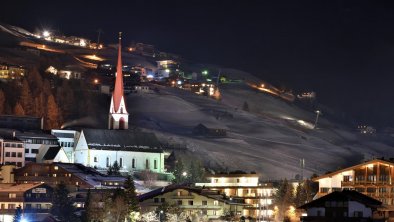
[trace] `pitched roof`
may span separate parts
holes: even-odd
[[[370,164],[379,163],[385,164],[392,165],[394,166],[394,163],[390,161],[386,160],[379,159],[375,159],[365,162],[349,167],[339,170],[322,175],[318,177],[313,178],[312,181],[317,182],[318,182],[318,180],[323,178],[330,177],[339,173],[351,170],[356,169],[362,166]]]
[[[174,184],[165,187],[159,188],[147,193],[138,196],[139,201],[142,202],[148,199],[150,199],[166,193],[171,192],[178,189],[182,189],[205,197],[223,202],[227,204],[242,205],[249,205],[239,201],[241,201],[241,199],[231,198],[233,199],[226,198],[217,191],[191,187],[183,184]]]
[[[96,129],[83,129],[82,131],[85,137],[87,143],[90,149],[107,150],[122,150],[126,151],[147,152],[163,152],[160,143],[154,133],[141,132],[137,132],[129,130],[118,130]]]
[[[28,190],[32,189],[41,185],[43,184],[41,183],[23,183],[19,184],[11,183],[0,183],[0,192],[24,192]]]
[[[51,160],[55,159],[56,155],[58,154],[61,148],[60,146],[56,146],[54,147],[50,147],[47,151],[43,158],[43,160]]]
[[[356,191],[350,190],[344,190],[340,192],[339,191],[335,191],[322,197],[312,201],[306,204],[299,207],[297,208],[302,209],[307,209],[313,207],[324,207],[326,201],[355,201],[363,204],[371,208],[375,208],[381,207],[382,203],[382,202],[363,194]]]

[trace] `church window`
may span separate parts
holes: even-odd
[[[94,162],[98,162],[98,157],[94,157]]]
[[[119,162],[119,166],[122,167],[123,167],[123,158],[120,158]]]
[[[132,168],[136,168],[136,161],[134,157],[132,160]]]
[[[149,169],[149,159],[146,159],[146,165],[145,163],[146,167],[145,165],[146,169]]]
[[[106,159],[106,167],[109,167],[110,165],[110,158],[108,156]]]
[[[154,169],[157,169],[157,159],[155,159],[154,162]]]

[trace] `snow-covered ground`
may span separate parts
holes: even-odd
[[[384,156],[389,157],[393,156],[394,149],[388,145],[362,136],[340,124],[331,122],[323,117],[319,119],[318,129],[311,129],[300,123],[299,121],[313,125],[315,114],[304,110],[294,105],[277,98],[256,91],[243,84],[229,84],[221,87],[222,98],[220,102],[179,89],[159,87],[159,93],[129,95],[127,102],[131,116],[140,127],[153,131],[160,137],[187,144],[189,149],[195,157],[204,161],[207,166],[213,169],[255,171],[259,173],[266,179],[294,178],[296,174],[301,174],[300,159],[305,159],[305,166],[304,175],[309,176],[313,173],[319,174],[360,162],[367,158]],[[228,130],[227,138],[204,138],[193,136],[192,129],[200,123],[217,128],[223,128]],[[241,110],[244,102],[248,103],[250,112]]]

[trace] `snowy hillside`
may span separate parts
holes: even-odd
[[[312,125],[316,114],[301,109],[284,101],[254,90],[243,84],[229,84],[221,87],[223,100],[219,102],[212,99],[196,95],[179,89],[160,87],[159,93],[142,94],[133,94],[128,97],[128,103],[129,111],[139,126],[153,131],[164,138],[187,144],[190,151],[198,158],[204,161],[207,166],[216,169],[256,171],[262,174],[265,179],[292,178],[297,174],[302,174],[298,162],[304,157],[306,164],[304,175],[309,176],[313,173],[321,173],[359,162],[366,158],[370,158],[374,156],[394,156],[394,149],[390,146],[364,137],[343,126],[331,122],[323,118],[319,122],[318,130],[309,129],[307,124]],[[192,135],[192,129],[200,123],[216,128],[223,128],[228,130],[227,138],[202,138]],[[250,112],[242,111],[242,106],[245,101],[249,104]]]

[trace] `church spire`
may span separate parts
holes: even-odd
[[[115,111],[118,111],[120,106],[121,100],[121,99],[123,96],[123,79],[122,68],[121,49],[122,49],[121,44],[121,32],[119,32],[119,39],[118,58],[116,72],[116,76],[115,87],[113,93],[114,101],[114,105]]]
[[[122,69],[121,48],[122,50],[121,43],[121,32],[119,32],[119,38],[118,59],[117,64],[115,85],[111,100],[111,105],[109,115],[109,129],[127,129],[128,127],[128,115],[124,99],[123,78]]]

